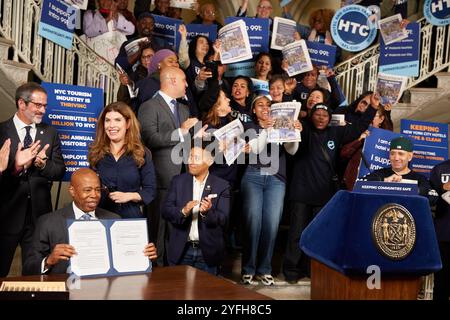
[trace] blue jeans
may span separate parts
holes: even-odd
[[[189,244],[186,244],[187,248],[181,260],[180,265],[188,265],[207,272],[211,274],[216,275],[218,274],[218,270],[217,266],[208,266],[203,257],[200,247],[193,247]]]
[[[262,275],[271,274],[272,269],[271,263],[275,242],[282,213],[285,191],[285,183],[276,177],[269,175],[261,175],[259,169],[248,166],[241,181],[241,185],[244,225],[244,234],[245,240],[243,245],[242,269],[241,274],[258,275]]]

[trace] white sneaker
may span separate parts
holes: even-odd
[[[261,283],[267,286],[274,285],[274,279],[272,275],[268,274],[269,275],[258,275],[254,278],[257,280],[262,282]]]
[[[245,275],[242,275],[241,279],[241,283],[245,285],[249,285],[253,284],[253,275],[243,274]]]

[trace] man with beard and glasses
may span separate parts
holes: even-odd
[[[55,128],[41,122],[47,108],[47,91],[37,83],[30,82],[20,86],[16,91],[15,102],[16,100],[17,111],[13,117],[0,124],[0,145],[10,138],[10,153],[8,167],[2,173],[2,178],[0,184],[0,277],[4,277],[8,274],[18,243],[22,250],[22,265],[31,247],[32,236],[37,218],[42,215],[52,211],[51,194],[52,181],[59,181],[65,173],[65,167],[61,151],[59,138]],[[16,156],[18,150],[31,149],[32,154],[27,163],[19,162]]]

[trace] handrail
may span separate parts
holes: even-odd
[[[105,94],[105,105],[115,101],[117,92],[120,84],[117,72],[114,66],[100,56],[76,35],[74,35],[72,50],[68,50],[38,35],[38,30],[41,13],[42,0],[0,0],[0,35],[7,39],[14,41],[14,53],[13,60],[22,62],[31,65],[33,71],[41,81],[102,88]]]
[[[409,77],[407,82],[406,89],[413,87],[422,81],[450,66],[450,50],[449,46],[450,40],[450,25],[440,27],[432,25],[423,18],[417,21],[421,24],[420,41],[420,54],[419,58],[420,62],[419,73],[419,77]],[[334,69],[338,81],[346,97],[348,102],[352,102],[365,91],[370,90],[374,91],[376,87],[380,50],[379,43],[337,65]]]

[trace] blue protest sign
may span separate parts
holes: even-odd
[[[353,192],[357,192],[375,194],[389,194],[412,195],[418,195],[418,184],[406,183],[396,183],[380,181],[367,181],[357,180],[352,191]]]
[[[425,0],[423,11],[425,17],[428,22],[434,25],[441,26],[450,24],[450,1],[446,0]]]
[[[365,7],[358,5],[350,5],[344,7],[337,11],[332,20],[331,25],[331,34],[336,44],[343,49],[352,52],[360,51],[368,47],[374,40],[377,34],[376,24],[369,21],[369,19],[371,12]]]
[[[169,47],[175,48],[176,36],[178,32],[178,28],[182,21],[180,20],[166,17],[157,15],[153,15],[155,22],[153,32],[153,36],[157,37],[163,40]]]
[[[307,46],[310,58],[313,64],[317,66],[326,66],[330,68],[334,67],[336,59],[336,46],[323,44],[319,42],[313,41],[305,41]]]
[[[252,53],[253,56],[255,56],[261,52],[269,52],[269,19],[241,17],[227,17],[225,20],[225,24],[229,24],[238,20],[244,20],[246,26]]]
[[[198,35],[201,35],[207,37],[212,44],[216,39],[217,37],[217,25],[213,24],[212,25],[194,24],[188,24],[184,26],[186,26],[187,34],[187,43],[189,44],[193,38],[194,38]],[[176,35],[176,52],[178,52],[181,40],[181,36],[179,32],[177,30]]]
[[[61,150],[67,170],[63,179],[65,181],[69,181],[72,173],[78,169],[84,167],[89,167],[88,158],[88,147],[95,137],[96,125],[98,117],[103,107],[103,89],[52,83],[42,83],[48,94],[48,107],[43,121],[55,127],[58,132],[61,142]]]
[[[38,34],[43,37],[67,49],[71,49],[72,45],[73,35],[77,20],[77,13],[79,10],[58,0],[43,0],[42,7],[41,20],[39,24]]]
[[[401,133],[411,138],[414,142],[414,156],[411,165],[411,169],[424,175],[429,178],[431,169],[437,164],[448,159],[448,125],[446,124],[420,121],[401,119]]]
[[[381,36],[380,39],[380,47],[379,72],[394,75],[414,77],[419,76],[419,66],[420,58],[419,60],[420,36],[420,23],[410,23],[405,27],[408,33],[408,37],[404,39],[386,46]]]
[[[252,60],[248,62],[242,62],[230,64],[227,65],[226,68],[225,76],[231,78],[241,75],[243,76],[254,77],[255,75],[255,69],[254,71],[255,64]]]
[[[370,134],[365,140],[364,146],[362,151],[363,157],[360,164],[358,177],[360,178],[376,170],[390,166],[389,153],[390,145],[390,141],[395,138],[401,135],[387,130],[377,128],[369,127]],[[367,167],[364,161],[365,158],[367,165]]]

